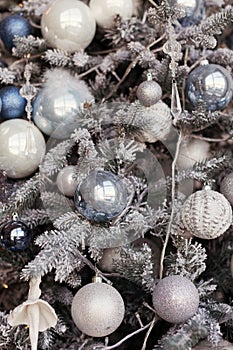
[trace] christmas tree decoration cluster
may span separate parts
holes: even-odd
[[[232,242],[233,168],[232,154],[233,120],[232,40],[233,32],[233,6],[230,0],[53,0],[31,1],[5,0],[0,3],[0,303],[0,343],[3,350],[68,349],[92,350],[131,349],[152,350],[233,349],[233,246]]]

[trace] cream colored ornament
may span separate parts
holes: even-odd
[[[73,197],[78,184],[78,181],[75,180],[74,176],[76,168],[76,167],[71,165],[63,168],[58,174],[56,181],[56,183],[60,192],[66,196]]]
[[[177,163],[178,168],[185,169],[190,168],[197,162],[199,162],[208,159],[210,156],[209,150],[211,145],[207,142],[203,140],[193,139],[189,140],[184,140],[181,145],[178,158]]]
[[[195,236],[204,239],[213,239],[221,235],[229,228],[232,223],[232,210],[230,204],[226,198],[220,193],[216,191],[207,188],[202,190],[201,190],[194,193],[188,197],[183,206],[181,211],[181,215],[183,223],[187,230],[191,232]]]
[[[45,301],[40,299],[41,291],[39,287],[41,280],[41,275],[36,278],[31,278],[29,285],[30,286],[27,301],[26,301],[14,309],[10,314],[8,318],[8,323],[12,326],[25,325],[29,325],[29,334],[31,345],[31,350],[37,350],[38,338],[38,332],[42,332],[51,327],[55,327],[57,320],[57,316],[53,308]]]
[[[198,345],[191,349],[194,350],[228,350],[233,350],[233,344],[230,343],[230,342],[223,340],[221,340],[219,344],[216,346],[210,342],[206,340],[204,340],[200,342],[199,341]]]
[[[133,12],[133,1],[131,0],[90,0],[89,6],[95,18],[98,25],[103,28],[111,28],[114,24],[114,18],[116,15],[120,15],[123,19],[126,19],[131,17]]]

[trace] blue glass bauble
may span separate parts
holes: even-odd
[[[204,10],[204,5],[203,0],[167,0],[170,7],[172,8],[176,8],[183,11],[180,13],[185,15],[181,18],[179,18],[179,21],[183,27],[185,27],[196,24],[202,19]]]
[[[112,173],[107,171],[100,170],[91,172],[87,177],[77,188],[75,192],[74,201],[77,208],[80,213],[89,220],[94,222],[103,223],[108,222],[120,215],[126,206],[127,204],[127,190],[124,184],[120,178],[116,175]]]
[[[13,42],[14,36],[18,35],[16,36],[24,37],[29,35],[32,34],[32,28],[28,20],[22,16],[15,14],[4,18],[0,23],[0,37],[6,48],[10,49],[14,46]]]
[[[229,72],[224,68],[219,65],[215,64],[204,64],[194,69],[191,73],[190,73],[186,82],[186,89],[185,87],[186,96],[190,102],[193,107],[198,107],[196,106],[201,105],[204,109],[212,111],[220,110],[224,108],[228,105],[232,98],[233,94],[233,81],[231,76]]]
[[[0,115],[3,119],[11,119],[18,118],[22,117],[25,111],[26,104],[26,100],[21,95],[18,88],[14,86],[6,86],[0,89],[0,97],[2,104]]]
[[[8,222],[3,225],[0,231],[0,242],[3,248],[5,248],[11,251],[20,251],[25,249],[28,248],[30,241],[30,231],[26,225],[22,222],[17,220],[13,220]]]

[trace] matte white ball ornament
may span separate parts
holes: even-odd
[[[81,288],[75,295],[72,303],[71,310],[72,318],[78,329],[87,335],[94,337],[103,337],[115,331],[120,325],[124,317],[125,309],[123,300],[119,292],[113,287],[105,283],[96,282],[94,283],[90,283]]]
[[[71,165],[69,166],[67,166],[61,170],[58,174],[56,181],[56,183],[60,192],[66,196],[72,197],[74,195],[78,182],[75,180],[74,175],[76,167]]]
[[[91,10],[95,18],[97,23],[100,27],[107,28],[111,28],[114,24],[114,18],[116,15],[120,15],[123,19],[126,19],[131,17],[133,12],[133,1],[131,0],[91,0],[89,4]]]
[[[78,0],[55,0],[43,14],[41,20],[41,28],[42,34],[48,45],[55,48],[70,52],[74,52],[78,50],[84,49],[89,46],[95,35],[96,27],[95,18],[87,5]]]
[[[17,179],[26,177],[32,174],[38,167],[45,154],[46,146],[44,138],[42,134],[36,126],[32,123],[22,119],[11,119],[0,124],[0,138],[1,142],[0,153],[0,168],[6,171],[8,177]]]
[[[155,287],[153,293],[153,304],[155,311],[160,317],[168,322],[173,323],[179,323],[184,322],[193,316],[196,312],[198,308],[199,304],[199,296],[198,291],[194,284],[190,280],[185,277],[177,275],[172,275],[161,279]]]

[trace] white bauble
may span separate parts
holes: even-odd
[[[95,36],[96,26],[95,19],[89,7],[81,1],[77,0],[55,0],[42,15],[41,22],[41,28],[42,34],[48,45],[55,48],[70,52],[74,52],[86,48],[91,42]]]
[[[178,157],[177,164],[178,168],[185,169],[190,168],[197,162],[199,162],[208,159],[210,155],[209,151],[210,147],[209,143],[203,140],[192,139],[187,141],[183,141],[180,147],[179,155]]]
[[[74,175],[76,167],[71,165],[69,166],[67,166],[61,170],[58,174],[56,181],[57,186],[61,193],[67,196],[72,197],[74,194],[77,187],[78,183],[74,178]]]
[[[0,124],[0,139],[1,143],[0,152],[0,168],[6,171],[8,177],[17,179],[26,177],[32,174],[38,167],[45,154],[46,147],[44,137],[34,124],[22,119],[11,119]]]
[[[113,26],[114,22],[114,17],[119,14],[122,18],[126,19],[131,17],[133,12],[133,1],[131,0],[90,0],[90,4],[89,5],[92,12],[96,20],[97,24],[101,27],[106,28],[110,28]]]
[[[73,320],[77,327],[84,333],[93,337],[103,337],[115,331],[121,323],[124,317],[125,309],[123,300],[119,292],[111,286],[105,283],[95,282],[97,283],[90,283],[81,288],[75,295],[72,303],[71,312]]]

